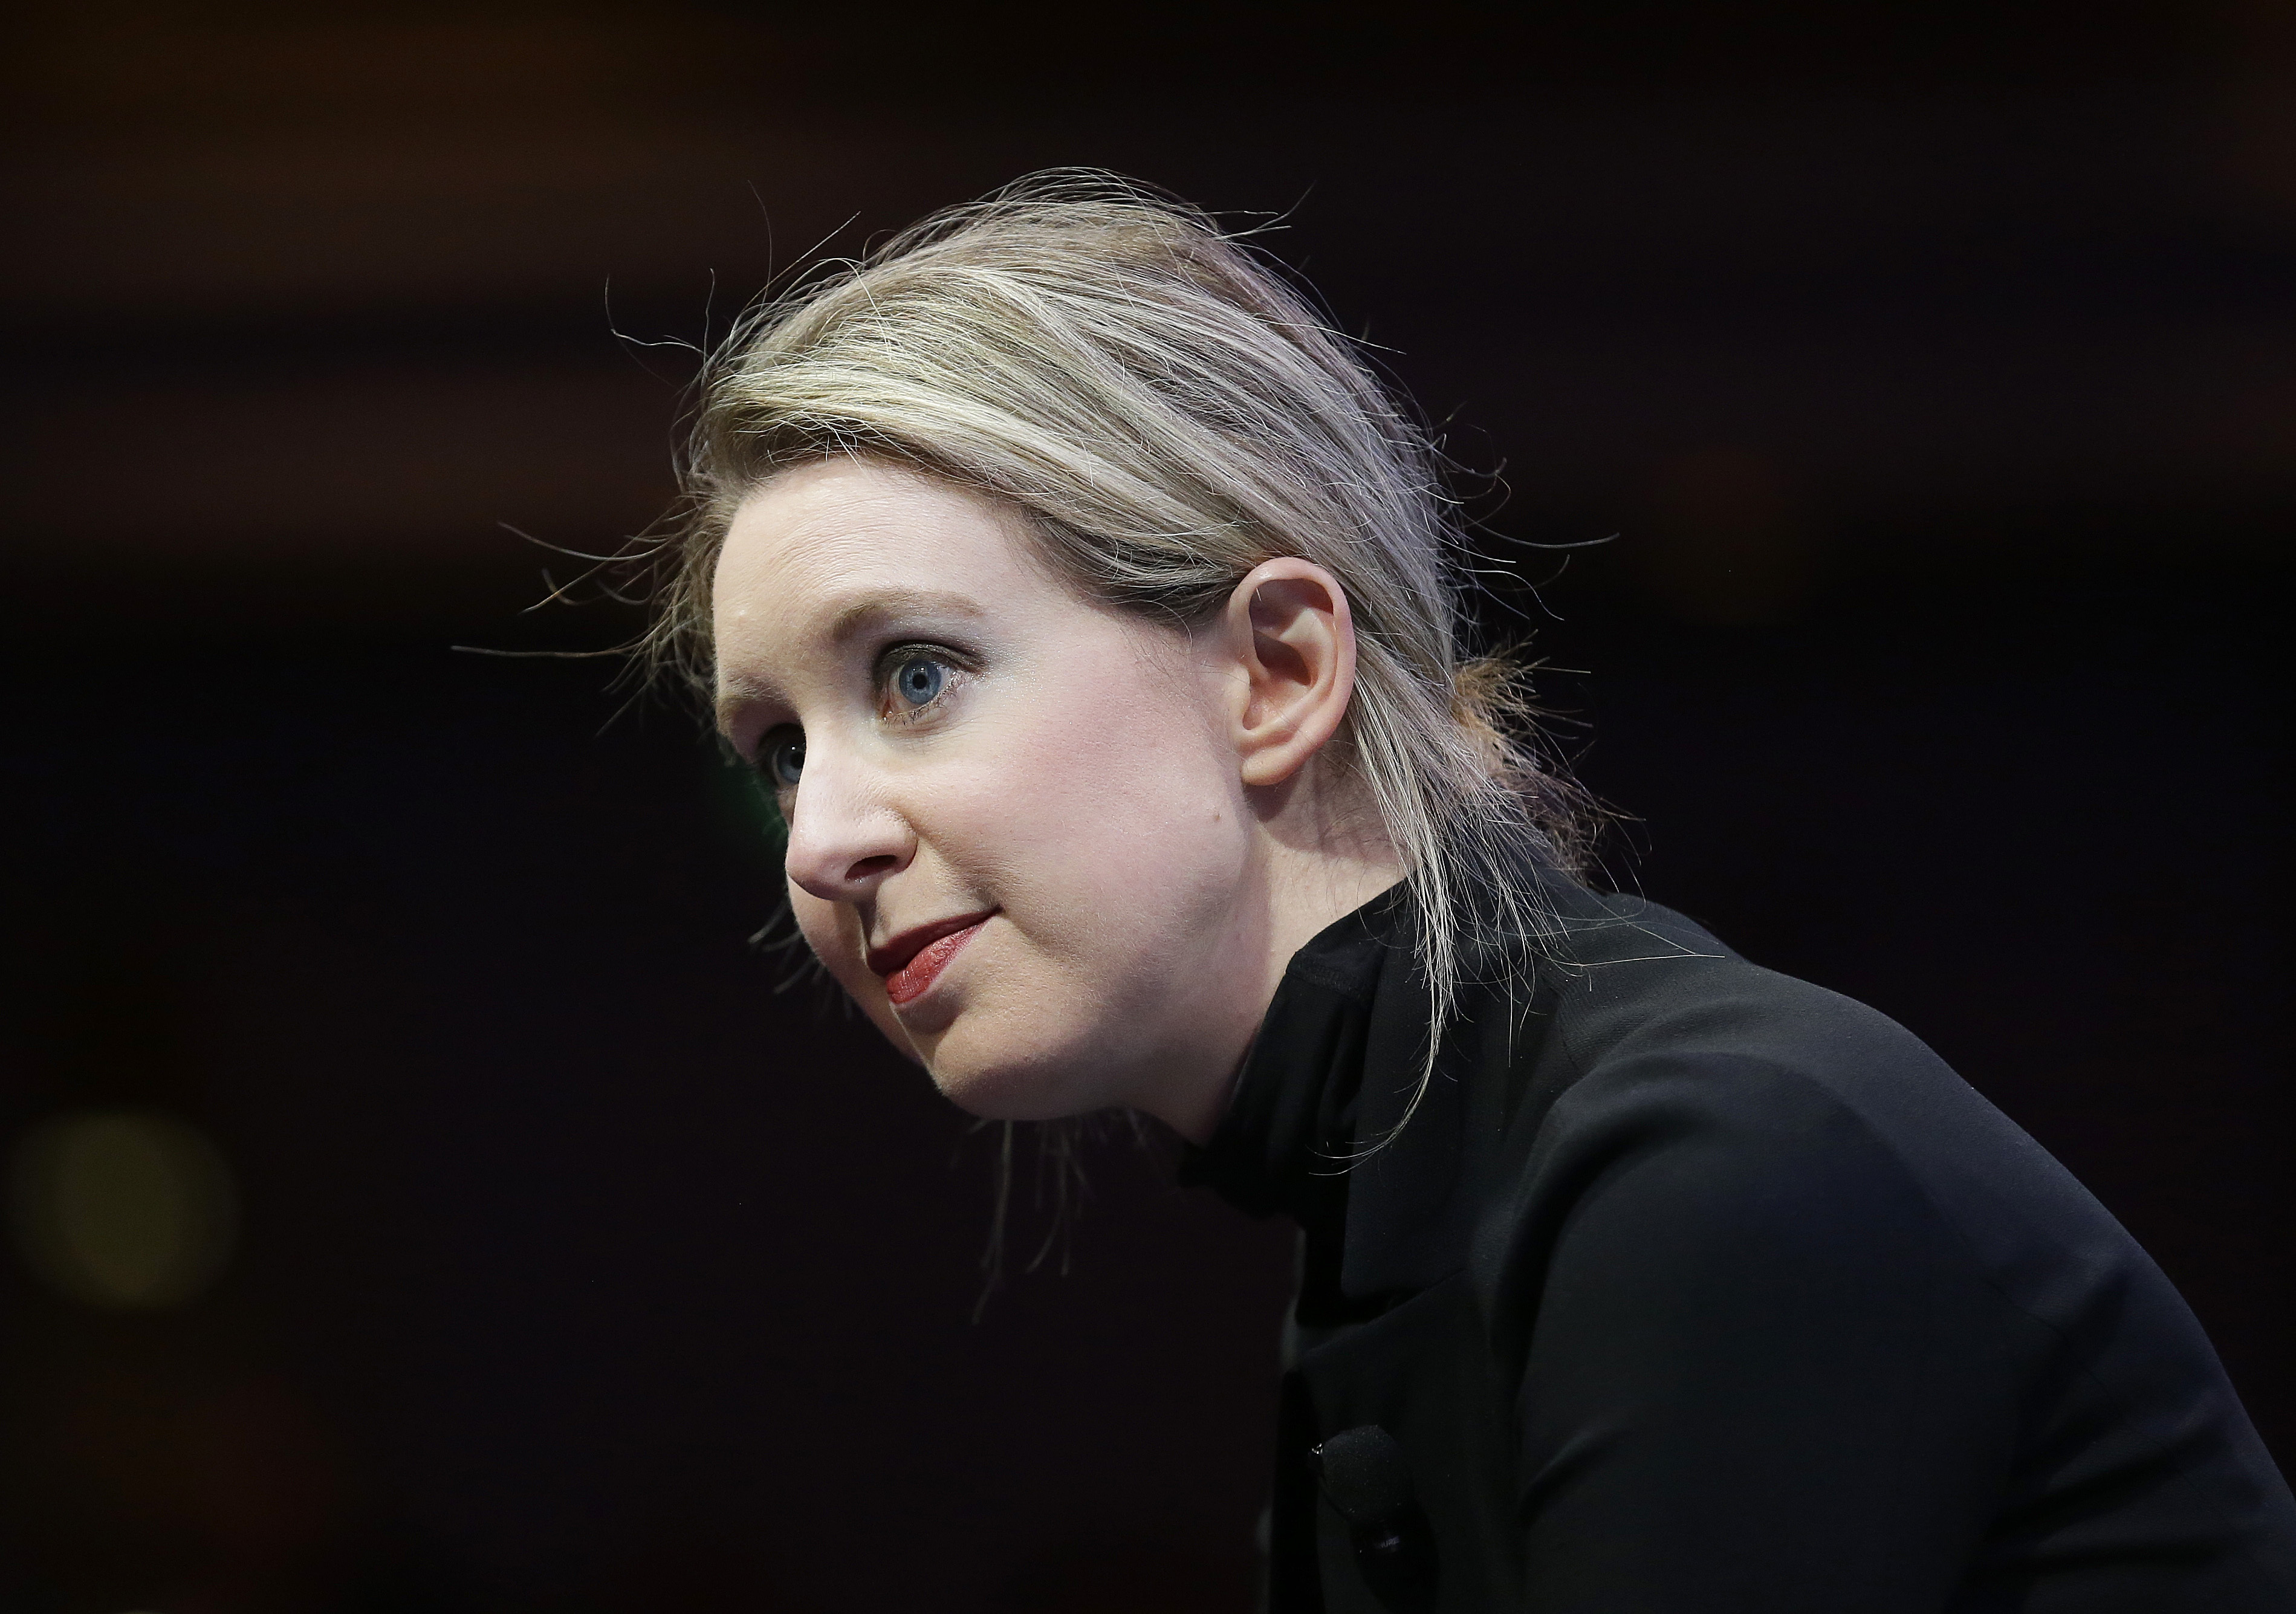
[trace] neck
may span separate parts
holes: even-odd
[[[1263,839],[1253,896],[1259,922],[1247,929],[1255,937],[1246,956],[1235,959],[1230,1028],[1217,1049],[1168,1074],[1160,1091],[1137,1107],[1164,1121],[1193,1143],[1207,1143],[1227,1110],[1238,1074],[1292,955],[1316,935],[1401,881],[1406,870],[1383,834],[1364,832],[1361,815],[1344,819],[1316,809],[1322,805],[1301,792],[1261,818]]]

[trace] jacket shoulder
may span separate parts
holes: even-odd
[[[2126,1233],[2057,1160],[1967,1083],[1914,1033],[1874,1008],[1825,987],[1749,963],[1680,914],[1628,898],[1592,898],[1616,919],[1578,919],[1572,950],[1554,969],[1544,1031],[1512,1073],[1522,1096],[1511,1120],[1508,1176],[1518,1188],[1569,1164],[1571,1176],[1588,1170],[1593,1159],[1666,1146],[1710,1150],[1721,1163],[1743,1162],[1744,1176],[1718,1180],[1764,1196],[1823,1181],[1852,1200],[1878,1196],[1922,1204],[1982,1266],[2011,1273],[2035,1242],[2110,1249],[2116,1262],[2136,1253]]]

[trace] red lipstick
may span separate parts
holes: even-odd
[[[896,936],[882,946],[869,949],[868,966],[884,979],[889,999],[897,1006],[912,1002],[928,990],[949,961],[979,930],[991,914],[961,916],[919,927]]]

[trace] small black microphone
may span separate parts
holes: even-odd
[[[1340,1431],[1313,1449],[1309,1458],[1325,1497],[1348,1523],[1357,1565],[1371,1590],[1393,1614],[1431,1614],[1435,1606],[1438,1567],[1434,1540],[1417,1500],[1406,1454],[1395,1437],[1374,1423]]]

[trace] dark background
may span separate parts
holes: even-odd
[[[23,1611],[1243,1610],[1289,1242],[1168,1184],[1168,1155],[1100,1147],[1069,1272],[1016,1275],[974,1323],[994,1148],[850,1020],[791,993],[744,940],[775,907],[774,864],[692,716],[609,692],[611,663],[456,654],[611,646],[634,622],[613,605],[524,613],[561,561],[497,525],[581,551],[612,545],[663,506],[685,354],[776,271],[1050,163],[1114,166],[1217,208],[1287,217],[1270,238],[1414,393],[1472,478],[1507,601],[1493,631],[1535,635],[1560,745],[1622,815],[1607,866],[1767,962],[1872,1001],[1915,1029],[2077,1171],[2190,1296],[2283,1463],[2296,1454],[2282,874],[2285,543],[2296,503],[2296,60],[2284,5],[1658,6],[1625,1],[1562,11],[1454,5],[1125,8],[88,4],[15,14],[4,55],[5,797],[1,1143],[55,1116],[142,1106],[201,1127],[236,1175],[244,1225],[230,1267],[183,1306],[107,1312],[52,1292],[12,1257],[0,1282],[0,1608]],[[1024,1145],[1016,1266],[1045,1233]]]

